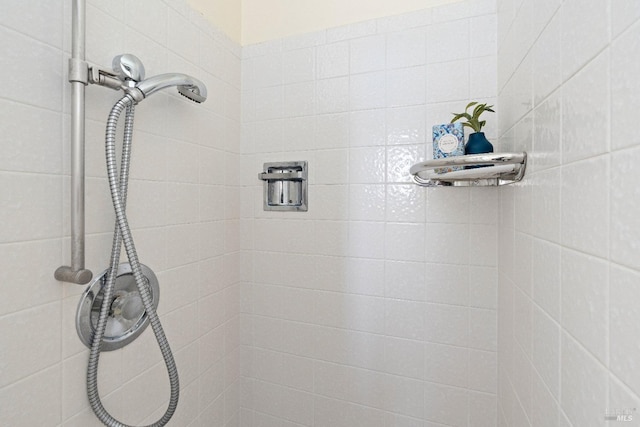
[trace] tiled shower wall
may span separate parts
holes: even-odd
[[[135,53],[144,62],[148,76],[169,72],[187,72],[207,82],[210,100],[201,105],[191,104],[172,90],[154,95],[137,106],[128,208],[140,259],[157,273],[161,286],[160,314],[177,361],[181,383],[181,399],[172,426],[238,426],[239,414],[239,201],[237,186],[240,128],[240,48],[215,31],[181,1],[92,1],[87,2],[87,59],[109,69],[113,56],[125,52]],[[100,426],[89,408],[85,394],[85,374],[88,350],[77,339],[74,322],[76,307],[84,287],[54,281],[53,272],[59,265],[69,264],[69,86],[66,82],[67,59],[70,51],[70,2],[34,2],[3,1],[0,9],[0,75],[5,83],[0,93],[0,132],[3,150],[0,159],[0,363],[0,424],[7,426]],[[126,423],[151,423],[165,411],[170,386],[150,327],[143,336],[123,350],[101,354],[100,388],[106,407]],[[120,93],[93,86],[87,88],[87,265],[96,275],[107,267],[114,221],[105,176],[103,135],[107,114]]]
[[[243,427],[258,426],[372,427],[381,426],[490,426],[496,424],[497,356],[497,243],[498,193],[495,189],[423,189],[411,183],[408,168],[431,150],[431,125],[450,121],[451,113],[463,110],[469,99],[496,103],[496,7],[494,1],[466,1],[460,3],[244,47],[242,67],[242,182],[241,227],[243,259],[241,420]],[[262,183],[256,179],[263,162],[305,160],[309,162],[309,211],[305,213],[264,212],[262,208]],[[489,117],[488,137],[496,137],[497,117]]]
[[[632,0],[499,0],[498,5],[498,76],[501,140],[505,149],[527,150],[531,156],[526,178],[520,185],[500,190],[499,265],[499,426],[603,426],[605,414],[628,411],[634,420],[628,425],[638,425],[640,382],[637,330],[640,319],[638,304],[640,297],[640,223],[638,218],[640,143],[634,124],[640,97],[640,3]]]

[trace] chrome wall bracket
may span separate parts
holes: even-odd
[[[307,161],[296,161],[294,162],[280,162],[264,163],[264,172],[258,174],[258,178],[264,181],[264,198],[263,207],[265,211],[291,211],[306,212],[308,209],[308,166]]]

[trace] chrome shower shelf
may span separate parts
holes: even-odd
[[[411,167],[410,172],[416,184],[423,186],[494,186],[510,184],[522,180],[525,173],[527,158],[527,152],[519,153],[492,153],[458,156],[434,160],[429,160],[415,164]],[[466,169],[442,173],[436,173],[435,168],[446,168],[455,166],[483,166],[478,168]]]

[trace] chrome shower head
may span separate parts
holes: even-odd
[[[203,82],[193,77],[184,74],[176,73],[168,73],[152,77],[137,83],[135,87],[142,93],[143,97],[147,97],[157,91],[176,85],[180,94],[197,103],[201,103],[205,101],[207,96],[207,89]],[[143,98],[135,100],[138,102]]]

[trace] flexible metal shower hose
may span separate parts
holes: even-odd
[[[111,254],[110,269],[104,289],[104,297],[94,335],[92,340],[87,371],[87,390],[89,401],[94,412],[101,422],[110,427],[130,427],[111,416],[103,406],[98,391],[97,377],[101,343],[104,335],[113,294],[122,243],[124,244],[138,290],[167,368],[170,384],[170,398],[168,406],[163,416],[148,427],[161,427],[167,424],[176,410],[179,397],[179,382],[177,368],[170,347],[155,309],[147,281],[142,273],[125,212],[134,115],[134,100],[130,95],[126,95],[113,106],[108,118],[106,130],[106,147],[107,169],[111,195],[116,216],[116,223]],[[119,179],[117,175],[116,153],[116,130],[119,117],[126,108],[124,135]]]

